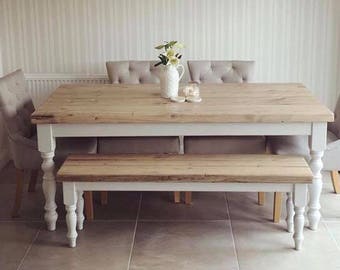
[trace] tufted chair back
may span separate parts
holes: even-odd
[[[154,61],[110,61],[106,63],[108,75],[111,83],[134,84],[148,84],[146,83],[154,84],[160,82],[159,75],[161,71],[161,67],[154,67],[154,64],[158,62]]]
[[[34,108],[31,97],[26,91],[24,74],[23,74],[22,70],[17,70],[1,78],[0,79],[0,110],[3,115],[5,126],[7,130],[9,138],[17,135],[22,136],[28,138],[32,136],[34,132],[34,127],[30,121],[30,117],[34,110]]]
[[[188,65],[190,73],[191,80],[200,83],[240,83],[251,82],[253,79],[254,70],[255,62],[253,61],[188,61]]]
[[[328,123],[329,130],[335,134],[339,139],[340,137],[340,96],[337,101],[337,103],[334,112],[334,118],[335,116],[334,122]]]

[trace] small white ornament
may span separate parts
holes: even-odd
[[[173,102],[177,103],[181,103],[185,102],[186,98],[181,96],[173,96],[175,97],[171,97],[170,100]]]

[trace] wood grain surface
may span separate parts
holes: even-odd
[[[265,155],[94,155],[88,154],[86,155],[73,155],[69,156],[57,174],[57,181],[108,181],[119,182],[123,181],[134,182],[221,182],[254,183],[312,183],[312,173],[303,157],[293,156]]]
[[[160,97],[159,85],[155,84],[131,85],[63,85],[56,89],[52,94],[32,115],[32,122],[36,124],[69,123],[87,124],[92,123],[240,123],[315,122],[333,122],[333,114],[328,108],[317,101],[310,92],[301,84],[262,84],[208,84],[200,85],[202,103],[174,103]]]

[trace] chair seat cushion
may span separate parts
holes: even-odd
[[[14,161],[16,168],[20,169],[33,170],[40,169],[42,161],[41,154],[38,149],[37,138],[36,134],[30,138],[26,138],[19,136],[10,137],[10,146],[12,158]],[[97,153],[97,138],[57,138],[56,143],[56,151],[54,159],[56,163],[56,167],[59,167],[69,154],[73,153],[77,154],[82,153]]]
[[[194,154],[248,154],[265,153],[265,137],[261,136],[208,136],[204,137],[198,136],[189,137],[184,137],[184,149],[185,153]]]
[[[286,155],[299,155],[304,156],[308,161],[310,158],[310,153],[308,140],[308,136],[271,136],[267,138],[267,145],[271,153],[275,154]],[[324,170],[340,170],[340,158],[339,160],[340,152],[340,141],[335,134],[328,130],[327,139],[327,147],[325,150],[323,158]]]
[[[179,153],[180,149],[179,138],[177,137],[113,137],[105,137],[101,138],[98,138],[98,153],[103,154],[164,154]]]
[[[77,137],[73,138],[57,138],[56,141],[56,152],[55,159],[56,167],[59,168],[61,164],[62,164],[69,154],[83,154],[81,153],[96,154],[97,152],[97,138],[85,137]]]

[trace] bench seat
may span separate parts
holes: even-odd
[[[260,155],[255,154],[247,155],[94,155],[89,154],[85,155],[69,155],[57,174],[57,181],[63,183],[64,202],[66,207],[69,245],[75,248],[77,235],[76,228],[78,224],[78,229],[82,229],[84,220],[83,211],[83,191],[102,190],[137,191],[218,191],[222,192],[231,191],[246,191],[255,192],[259,191],[278,192],[287,192],[287,227],[290,232],[295,228],[294,240],[296,250],[301,248],[303,237],[304,215],[304,208],[306,203],[307,185],[311,183],[313,178],[311,170],[303,157],[295,156],[284,156],[264,154]],[[294,206],[295,204],[295,223],[293,220]]]

